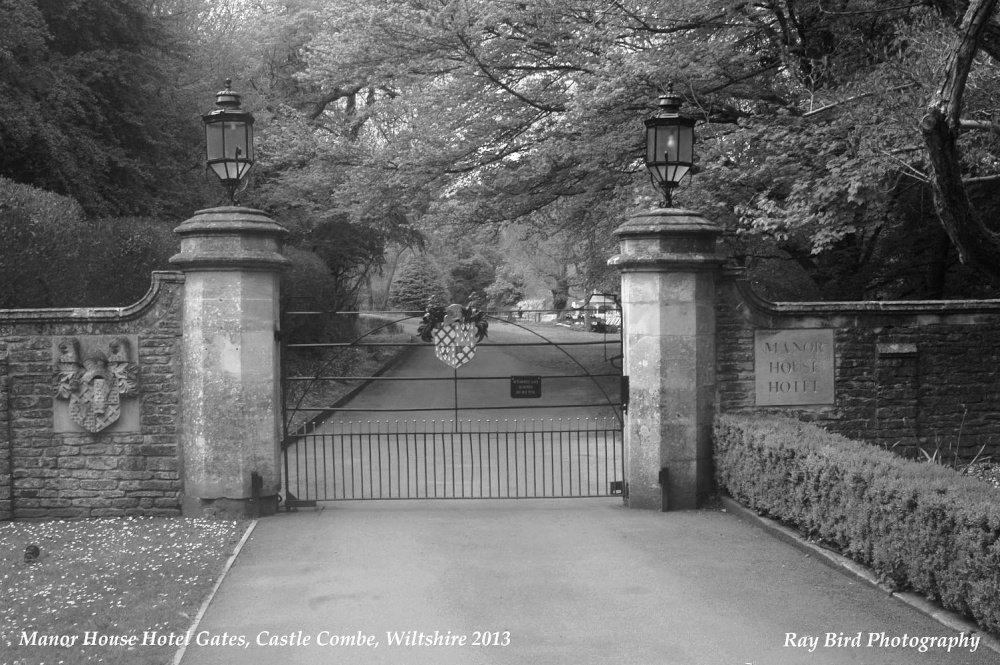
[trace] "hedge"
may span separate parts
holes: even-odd
[[[987,484],[938,465],[906,460],[884,450],[831,433],[810,424],[783,418],[723,414],[715,422],[715,471],[719,487],[748,507],[787,524],[873,569],[893,589],[915,591],[951,610],[972,618],[987,631],[1000,632],[1000,491]]]

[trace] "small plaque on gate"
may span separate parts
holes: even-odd
[[[542,394],[541,385],[541,376],[511,376],[510,393],[511,398],[540,398]]]

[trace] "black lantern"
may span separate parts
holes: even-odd
[[[682,100],[680,96],[674,94],[671,84],[666,94],[659,97],[659,111],[657,115],[645,120],[646,132],[646,153],[645,164],[654,184],[663,190],[665,208],[672,205],[671,192],[692,167],[694,156],[694,131],[695,119],[681,116],[679,111]]]
[[[254,116],[240,108],[241,99],[239,95],[231,90],[231,79],[226,79],[226,89],[217,93],[216,109],[202,116],[206,132],[206,146],[207,168],[213,170],[229,193],[232,201],[242,184],[245,188],[246,178],[254,162],[253,126]]]

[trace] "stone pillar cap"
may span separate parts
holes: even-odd
[[[292,262],[281,254],[283,239],[289,231],[260,210],[231,206],[201,210],[173,230],[181,237],[181,251],[169,259],[183,271],[228,270],[249,270],[282,271]]]
[[[231,235],[238,232],[239,235],[271,235],[284,238],[289,231],[260,210],[235,206],[227,206],[196,211],[193,216],[175,228],[174,232],[183,237],[190,235]]]
[[[653,208],[633,215],[614,232],[615,237],[651,237],[669,235],[721,235],[722,229],[719,225],[703,217],[696,211],[678,208]]]
[[[608,265],[615,267],[622,272],[681,272],[717,270],[726,260],[716,252],[716,241],[722,232],[722,228],[693,211],[675,208],[656,208],[635,214],[614,232],[621,245],[620,253],[608,260]]]

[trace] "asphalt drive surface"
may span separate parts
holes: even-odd
[[[497,321],[491,323],[488,338],[476,346],[473,359],[456,370],[437,359],[432,346],[409,348],[404,361],[394,366],[333,416],[338,421],[362,421],[382,419],[415,420],[449,420],[456,417],[465,420],[504,420],[532,418],[554,418],[615,417],[614,403],[618,401],[619,378],[607,375],[620,371],[604,359],[622,352],[618,336],[609,337],[598,333],[584,333],[553,326],[531,326],[522,328]],[[510,376],[541,376],[542,394],[539,398],[518,399],[510,397]],[[545,343],[549,338],[563,347],[510,346]]]
[[[870,585],[823,563],[750,523],[720,509],[663,513],[626,509],[618,498],[574,499],[338,502],[261,519],[218,590],[184,654],[183,665],[313,663],[410,665],[435,664],[573,664],[642,663],[739,665],[816,664],[997,664],[1000,656],[983,645],[961,644],[948,649],[935,642],[960,635]],[[936,639],[926,652],[909,645],[916,638]],[[397,404],[407,404],[406,395],[394,395]]]
[[[438,664],[567,664],[647,663],[740,665],[811,664],[997,664],[997,653],[984,648],[929,649],[867,646],[870,633],[885,633],[887,638],[956,636],[953,632],[882,592],[807,556],[755,526],[719,509],[665,513],[630,510],[614,499],[350,502],[261,519],[196,630],[199,640],[243,639],[246,646],[188,646],[184,665],[318,663],[407,665]],[[464,636],[465,645],[422,646],[415,643],[422,632],[426,641],[438,636]],[[826,646],[827,635],[852,637],[862,634],[863,646]],[[360,638],[373,646],[330,645],[342,638]],[[785,646],[791,640],[818,639],[816,648]],[[473,646],[476,635],[487,635],[501,645]],[[394,633],[404,637],[402,645],[388,643]],[[265,646],[272,640],[288,646]]]

